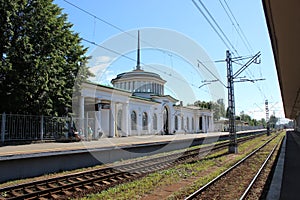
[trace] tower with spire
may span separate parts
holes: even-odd
[[[167,82],[161,78],[158,74],[152,72],[148,72],[141,69],[140,59],[140,50],[141,52],[140,43],[140,31],[138,31],[137,50],[137,61],[136,66],[133,71],[122,73],[117,75],[117,77],[111,80],[113,87],[119,89],[127,91],[132,92],[134,96],[149,97],[149,99],[151,95],[164,95],[164,84]]]
[[[136,70],[141,70],[140,61],[140,30],[138,30],[138,39],[137,54],[137,61]]]

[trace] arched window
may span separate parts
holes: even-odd
[[[120,110],[122,109],[118,110],[117,117],[117,130],[121,130],[122,124],[122,110]]]
[[[184,117],[181,117],[181,129],[184,130]]]
[[[203,116],[199,117],[199,129],[202,130],[203,129],[202,126],[202,117]]]
[[[132,111],[131,114],[131,130],[137,130],[137,116],[135,111]]]
[[[189,131],[190,130],[189,125],[189,118],[187,116],[187,123],[186,121],[187,125],[187,130]]]
[[[143,130],[147,130],[148,128],[148,116],[146,112],[143,112],[142,119]]]
[[[153,129],[156,130],[157,130],[157,116],[155,113],[153,116]]]
[[[175,116],[175,130],[178,130],[178,118],[179,117]]]
[[[192,118],[192,130],[193,132],[195,128],[194,127],[194,118]]]

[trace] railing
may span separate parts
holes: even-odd
[[[28,115],[10,114],[6,114],[4,113],[0,115],[0,121],[1,127],[0,138],[2,143],[12,141],[19,141],[54,140],[60,137],[65,135],[68,131],[68,123],[67,125],[68,119],[65,117],[56,117],[42,116]]]

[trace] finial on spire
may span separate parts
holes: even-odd
[[[141,70],[140,61],[140,32],[138,29],[138,42],[137,57],[137,63],[136,70]]]

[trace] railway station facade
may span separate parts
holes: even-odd
[[[213,114],[211,110],[203,110],[197,107],[191,106],[183,106],[181,102],[169,95],[164,95],[164,85],[165,81],[160,78],[159,75],[147,72],[137,69],[130,72],[123,74],[112,80],[113,87],[106,86],[93,83],[83,83],[80,94],[75,99],[73,106],[77,108],[77,119],[75,116],[76,130],[84,130],[93,129],[93,138],[106,137],[117,137],[143,135],[166,134],[209,132],[214,130],[213,123]]]
[[[213,121],[213,112],[210,110],[203,110],[198,107],[190,106],[183,106],[182,102],[169,95],[164,95],[164,84],[167,82],[161,78],[159,74],[145,71],[140,67],[140,56],[139,33],[138,35],[137,64],[134,70],[119,74],[115,78],[111,80],[112,87],[102,85],[89,82],[83,83],[80,92],[73,99],[73,109],[77,116],[76,125],[76,129],[85,132],[88,130],[93,130],[93,137],[98,138],[103,136],[108,137],[117,137],[143,135],[166,134],[186,133],[209,132],[214,130]]]

